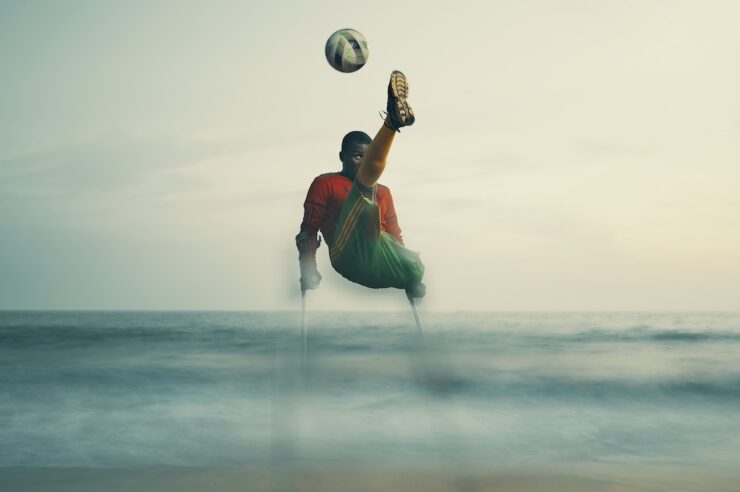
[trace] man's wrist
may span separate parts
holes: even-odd
[[[316,260],[315,258],[303,258],[299,261],[301,273],[302,275],[304,272],[309,273],[315,272],[318,270]]]

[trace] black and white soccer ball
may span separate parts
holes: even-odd
[[[331,35],[326,43],[325,52],[328,63],[335,69],[341,72],[348,73],[357,71],[364,66],[367,61],[369,54],[367,42],[363,35],[357,31],[352,29],[340,29]]]

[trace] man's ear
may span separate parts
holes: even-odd
[[[343,161],[343,152],[344,151],[340,150],[339,155],[340,161],[344,162]]]

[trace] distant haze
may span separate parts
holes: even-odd
[[[0,309],[296,309],[299,305],[296,236],[307,186],[315,175],[339,169],[339,142],[346,131],[360,129],[374,135],[380,124],[388,76],[397,67],[408,75],[417,124],[399,134],[382,182],[391,187],[407,246],[421,252],[427,267],[429,309],[554,310],[739,310],[740,302],[740,1],[484,1],[459,3],[400,2],[100,1],[39,2],[3,1],[0,10]],[[405,300],[400,291],[372,291],[351,284],[330,269],[326,246],[318,251],[323,285],[308,298],[311,309],[403,309]],[[334,72],[324,60],[323,45],[329,34],[345,26],[364,33],[371,49],[368,65],[352,75]]]

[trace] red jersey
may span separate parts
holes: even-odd
[[[320,175],[314,179],[308,191],[304,206],[304,214],[300,232],[306,232],[311,241],[316,239],[319,230],[330,247],[334,244],[334,233],[341,211],[353,185],[352,180],[338,172],[333,172]],[[378,184],[376,188],[375,199],[379,207],[381,223],[381,231],[385,231],[395,237],[399,242],[403,243],[390,191],[386,186]]]

